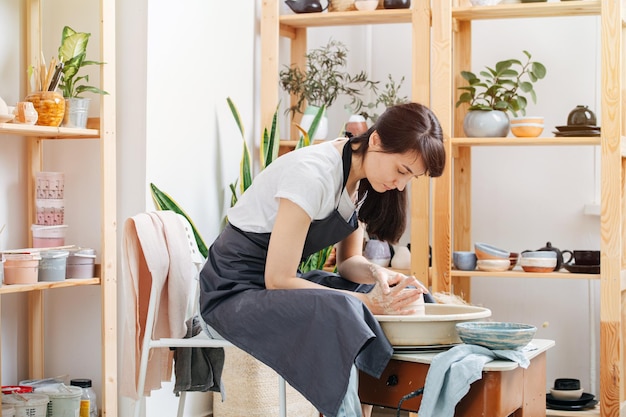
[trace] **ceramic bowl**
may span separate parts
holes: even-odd
[[[554,389],[561,390],[577,390],[581,388],[580,381],[579,379],[571,378],[557,378],[554,382]]]
[[[522,258],[552,258],[556,259],[557,255],[555,251],[523,251],[521,255]]]
[[[540,124],[544,125],[544,117],[540,116],[523,116],[521,117],[514,117],[510,119],[511,126],[512,125],[524,124],[529,123]]]
[[[476,269],[477,262],[477,258],[475,253],[470,251],[453,251],[453,264],[457,270],[471,271]]]
[[[477,268],[482,271],[491,272],[507,271],[510,267],[510,261],[507,257],[506,259],[485,259],[477,261]]]
[[[491,316],[491,310],[483,307],[467,305],[425,303],[425,315],[375,315],[390,343],[394,346],[423,346],[453,344],[461,342],[454,326],[458,323],[476,320],[483,320]]]
[[[516,124],[511,124],[510,128],[512,133],[517,137],[538,137],[542,133],[544,129],[544,125],[541,123],[520,123]]]
[[[556,267],[557,261],[556,257],[527,257],[523,254],[519,261],[520,265],[525,272],[540,272],[544,273],[549,272],[553,272],[555,267]]]
[[[500,3],[502,1],[500,0],[470,0],[470,2],[472,5],[473,6],[487,6],[496,5]]]
[[[364,11],[371,11],[376,9],[378,5],[378,0],[356,0],[354,4],[357,10]]]
[[[483,346],[493,350],[509,349],[510,350],[523,348],[531,341],[537,330],[535,326],[526,324],[506,322],[476,322],[457,323],[456,329],[461,340],[467,344],[473,344]]]
[[[510,252],[496,247],[492,245],[485,243],[480,242],[476,242],[474,245],[476,255],[478,260],[491,259],[509,259],[510,255]]]
[[[560,390],[552,388],[551,387],[550,392],[553,397],[558,400],[575,400],[580,399],[583,393],[583,389],[582,388],[575,390]]]

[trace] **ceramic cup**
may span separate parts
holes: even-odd
[[[601,258],[599,250],[576,250],[572,251],[566,250],[563,253],[564,259],[564,263],[569,264],[573,262],[577,265],[582,265],[593,266],[600,265],[600,258]],[[566,260],[565,258],[566,254],[570,257]]]
[[[453,264],[457,270],[461,270],[468,271],[475,270],[477,263],[477,257],[475,252],[469,251],[454,251],[453,254]]]

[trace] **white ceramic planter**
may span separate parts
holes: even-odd
[[[474,110],[467,113],[464,119],[463,127],[466,137],[506,137],[509,131],[510,123],[507,113],[496,110],[488,111],[478,110]]]
[[[307,133],[316,115],[319,110],[319,107],[313,106],[308,106],[305,111],[303,115],[301,120],[300,125]],[[325,113],[322,117],[313,136],[312,140],[325,140],[328,135],[328,119]]]

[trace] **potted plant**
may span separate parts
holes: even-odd
[[[463,91],[456,104],[457,108],[463,104],[469,104],[468,112],[464,120],[464,130],[466,135],[470,137],[503,137],[507,135],[509,128],[509,118],[507,113],[517,116],[518,112],[525,116],[528,101],[525,95],[530,95],[532,101],[536,104],[536,93],[532,85],[546,76],[546,69],[544,65],[532,60],[531,54],[527,51],[522,51],[526,57],[526,63],[516,59],[510,59],[497,62],[494,68],[488,67],[477,75],[469,71],[462,71],[461,75],[469,85],[457,87]]]
[[[88,92],[99,94],[109,94],[106,92],[96,87],[78,83],[82,80],[88,83],[89,77],[87,74],[83,75],[78,75],[81,68],[88,65],[100,65],[104,63],[100,62],[86,60],[86,50],[91,33],[77,32],[68,26],[64,26],[62,33],[61,45],[58,50],[58,57],[63,66],[61,70],[62,80],[59,85],[62,93],[66,100],[66,110],[63,125],[74,127],[85,127],[88,113],[89,98],[81,97],[81,93]]]
[[[397,83],[394,79],[391,74],[388,74],[388,80],[380,91],[375,86],[371,89],[376,96],[375,101],[363,105],[362,110],[357,113],[375,123],[380,115],[376,112],[379,106],[382,105],[384,109],[395,105],[407,103],[411,100],[406,96],[400,95],[400,90],[405,79],[404,75]]]
[[[305,56],[306,60],[306,65],[304,69],[294,66],[285,67],[279,74],[280,86],[287,92],[297,97],[297,102],[286,110],[293,116],[297,113],[306,114],[300,124],[306,130],[322,105],[328,108],[341,96],[346,96],[350,98],[350,106],[358,112],[363,105],[362,96],[362,91],[375,86],[376,82],[370,81],[365,71],[353,75],[346,71],[348,50],[343,43],[331,39],[326,45],[309,51]],[[314,138],[325,138],[327,130],[323,119]],[[305,105],[315,107],[305,109]]]

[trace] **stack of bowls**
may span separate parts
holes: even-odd
[[[33,240],[33,247],[40,248],[59,246],[64,246],[65,229],[68,227],[64,224],[64,174],[60,172],[38,172],[36,175],[36,223],[32,226]]]
[[[553,251],[523,251],[519,263],[520,265],[525,272],[537,272],[544,273],[553,272],[557,264],[557,254]]]
[[[540,116],[528,116],[522,117],[512,118],[510,122],[511,124],[511,133],[517,137],[537,137],[543,132],[544,128],[544,118]]]
[[[511,265],[511,252],[501,249],[489,244],[480,242],[476,242],[474,246],[477,259],[477,268],[483,271],[494,272],[505,271],[509,269]]]

